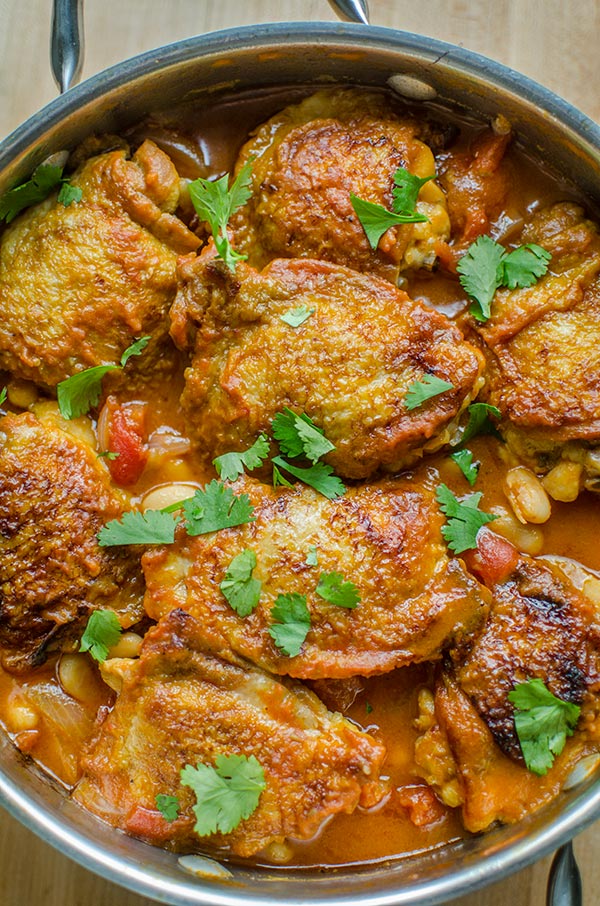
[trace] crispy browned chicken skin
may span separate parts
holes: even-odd
[[[476,328],[483,341],[487,362],[485,398],[502,411],[501,429],[512,449],[537,471],[546,472],[563,457],[582,462],[593,487],[600,471],[597,448],[600,441],[600,239],[596,225],[584,218],[582,210],[572,203],[561,203],[535,215],[523,232],[522,243],[535,242],[553,253],[549,272],[531,288],[499,291],[494,299],[491,319]]]
[[[329,713],[317,697],[303,686],[276,679],[232,654],[207,644],[200,624],[188,614],[174,610],[147,634],[139,661],[106,662],[105,675],[123,686],[114,709],[102,725],[83,762],[84,776],[75,793],[76,799],[105,820],[153,843],[196,848],[204,842],[226,848],[233,854],[250,857],[272,842],[282,842],[287,836],[299,840],[311,838],[326,819],[339,812],[352,812],[358,804],[374,805],[385,792],[378,779],[385,749],[338,714]],[[213,767],[218,754],[255,756],[263,767],[266,784],[255,812],[230,833],[200,838],[193,832],[193,792],[180,784],[180,771],[185,765],[203,763]],[[156,795],[177,795],[182,809],[178,819],[169,824],[156,808]]]
[[[199,618],[203,634],[212,645],[227,647],[270,671],[305,679],[333,678],[380,673],[408,664],[438,657],[445,646],[478,626],[486,610],[479,584],[467,574],[459,560],[449,560],[440,531],[442,519],[434,497],[434,478],[425,471],[352,489],[333,502],[309,488],[271,488],[247,477],[236,482],[235,493],[247,493],[253,505],[255,522],[192,539],[181,533],[175,545],[149,550],[142,559],[148,588],[144,606],[154,619],[180,606]],[[306,594],[312,625],[298,657],[286,657],[267,632],[272,624],[271,609],[279,594]],[[254,551],[258,560],[253,575],[262,582],[260,602],[250,616],[238,617],[219,589],[230,562],[246,548]],[[314,593],[321,573],[336,571],[355,584],[362,600],[352,611],[329,603]],[[310,545],[317,546],[319,567],[306,565]]]
[[[319,258],[383,276],[395,283],[400,269],[434,265],[436,242],[449,237],[449,224],[444,194],[432,180],[421,189],[417,209],[429,218],[429,222],[392,227],[381,239],[377,251],[372,251],[352,206],[349,194],[391,209],[394,172],[402,166],[421,178],[435,174],[434,156],[427,144],[427,127],[405,118],[400,120],[380,94],[346,89],[321,91],[299,103],[286,108],[257,129],[240,153],[237,169],[252,158],[252,198],[232,220],[234,245],[249,256],[250,263],[260,268],[276,257]]]
[[[308,414],[337,448],[325,458],[341,476],[366,478],[380,468],[395,471],[448,441],[458,415],[476,394],[480,384],[481,355],[445,316],[415,301],[385,281],[328,262],[278,259],[260,273],[241,263],[234,274],[208,253],[197,258],[189,256],[180,260],[178,296],[171,312],[171,333],[177,345],[193,355],[182,400],[192,434],[209,457],[248,447],[262,431],[270,432],[272,418],[285,407]],[[431,374],[452,384],[452,388],[409,411],[404,402],[409,386]],[[314,313],[300,326],[292,329],[280,316],[302,305]]]
[[[197,248],[199,241],[173,213],[179,199],[179,177],[169,158],[150,141],[146,141],[129,161],[122,149],[88,159],[69,181],[83,191],[82,200],[66,207],[57,202],[56,193],[19,216],[2,234],[0,249],[0,366],[17,376],[51,387],[81,369],[102,364],[117,364],[125,348],[142,335],[152,335],[157,343],[167,334],[166,314],[175,294],[175,266],[177,254]]]
[[[557,795],[571,766],[599,743],[597,694],[600,687],[600,636],[596,608],[555,564],[520,556],[507,580],[492,586],[492,609],[482,632],[462,641],[453,651],[437,682],[433,707],[423,708],[419,726],[426,731],[416,744],[416,759],[420,772],[448,804],[462,805],[465,825],[470,831],[482,831],[495,821],[514,822]],[[538,677],[556,697],[583,706],[576,732],[545,777],[538,777],[525,768],[514,724],[514,708],[507,696],[518,684]]]
[[[103,549],[97,544],[96,533],[107,520],[120,516],[126,507],[126,499],[111,487],[107,470],[87,443],[60,427],[59,421],[48,417],[38,420],[32,413],[9,415],[0,420],[0,660],[11,670],[24,671],[44,661],[48,648],[70,649],[79,639],[91,612],[98,607],[115,609],[123,626],[132,625],[142,617],[143,584],[138,554],[127,548]]]

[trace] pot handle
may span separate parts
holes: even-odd
[[[551,866],[548,884],[546,906],[582,906],[582,883],[580,874],[573,850],[572,843],[570,842],[561,847],[557,852]]]
[[[78,82],[82,70],[84,55],[83,10],[83,0],[53,0],[53,10],[51,32],[51,63],[53,75],[59,90],[63,93]],[[369,24],[369,12],[367,0],[329,0],[331,6],[342,20],[365,24]]]

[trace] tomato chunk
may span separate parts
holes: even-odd
[[[519,551],[512,543],[489,529],[483,528],[478,533],[476,549],[464,553],[464,559],[469,569],[478,576],[485,585],[489,587],[502,583],[510,576],[516,567],[520,557]]]
[[[107,422],[103,440],[108,451],[117,456],[108,458],[108,465],[113,481],[120,486],[131,486],[139,480],[148,460],[148,450],[145,442],[146,432],[146,405],[137,403],[120,405],[114,397],[109,397],[105,405]]]

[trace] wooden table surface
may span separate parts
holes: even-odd
[[[372,22],[433,36],[485,54],[523,72],[564,96],[596,120],[600,120],[600,56],[596,44],[600,31],[600,2],[596,0],[424,0],[416,3],[405,0],[370,0]],[[99,0],[86,0],[85,27],[87,44],[84,77],[142,51],[186,37],[226,27],[270,21],[335,20],[325,0]],[[0,906],[142,906],[149,901],[123,890],[73,864],[4,814],[0,814]],[[0,139],[56,94],[49,66],[50,0],[0,0]],[[544,906],[548,859],[484,891],[455,901],[452,906]],[[578,837],[575,846],[584,877],[584,906],[600,906],[600,883],[594,859],[600,860],[600,837],[594,827]]]

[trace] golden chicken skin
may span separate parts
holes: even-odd
[[[236,170],[252,161],[252,197],[231,221],[235,248],[249,256],[249,262],[260,269],[273,258],[286,257],[318,258],[377,274],[395,283],[401,270],[434,266],[437,242],[449,238],[449,222],[443,191],[431,180],[420,189],[416,210],[428,218],[427,222],[395,225],[384,234],[376,250],[372,250],[351,203],[351,193],[363,200],[392,209],[395,170],[401,167],[422,178],[435,175],[434,155],[426,143],[429,127],[395,114],[382,94],[348,89],[323,90],[281,111],[257,129],[241,150]]]
[[[484,830],[496,821],[514,822],[556,796],[575,762],[596,749],[599,741],[597,692],[600,687],[600,634],[596,607],[555,563],[522,556],[508,542],[486,531],[482,557],[475,553],[473,567],[490,586],[493,604],[482,630],[451,649],[433,695],[423,694],[418,728],[425,731],[416,744],[416,760],[420,772],[448,805],[462,805],[465,827],[474,832]],[[537,774],[526,767],[515,723],[515,705],[509,697],[514,689],[533,680],[541,681],[547,690],[562,701],[582,706],[576,730],[547,771]]]
[[[360,804],[373,807],[382,797],[386,788],[377,780],[386,749],[339,714],[331,713],[306,687],[273,677],[232,654],[207,643],[201,626],[191,615],[175,609],[147,634],[139,660],[111,660],[104,665],[103,676],[119,690],[116,706],[100,727],[83,760],[83,777],[74,794],[77,801],[112,824],[151,843],[189,849],[209,845],[246,858],[288,838],[309,840],[327,819],[340,812],[351,813]],[[235,826],[210,825],[211,791],[183,785],[181,771],[193,773],[197,767],[210,775],[222,757],[252,762],[259,793]],[[157,808],[157,796],[176,796],[179,813],[169,822]]]
[[[381,673],[412,663],[439,658],[443,649],[478,626],[486,613],[485,590],[467,573],[461,561],[449,558],[440,530],[443,520],[435,499],[435,477],[425,470],[351,489],[332,502],[306,486],[272,488],[246,476],[232,485],[236,495],[246,494],[254,508],[251,523],[191,538],[180,529],[175,544],[146,551],[142,560],[147,588],[144,607],[154,620],[179,607],[195,615],[209,644],[230,649],[271,672],[306,679],[340,678]],[[257,560],[251,576],[260,583],[260,594],[254,608],[243,616],[230,605],[221,588],[233,559],[250,550]],[[299,607],[298,621],[303,623],[303,639],[293,655],[277,632],[282,597],[290,599],[288,603]],[[326,589],[335,584],[351,582],[350,599],[336,604]],[[311,547],[319,565],[310,565]]]
[[[476,328],[483,342],[487,363],[484,399],[499,408],[502,416],[500,429],[512,450],[538,473],[547,473],[563,459],[579,463],[582,483],[591,489],[598,487],[600,472],[600,298],[600,238],[596,225],[584,218],[581,208],[570,203],[560,203],[534,216],[523,232],[521,243],[535,242],[552,253],[549,272],[530,288],[497,291],[490,319]]]
[[[476,395],[481,384],[482,356],[449,319],[380,279],[326,262],[282,259],[273,262],[260,273],[241,263],[234,273],[208,254],[179,259],[179,290],[171,314],[171,334],[176,344],[192,356],[181,401],[198,448],[209,458],[248,447],[262,431],[269,433],[274,416],[286,407],[309,416],[336,448],[324,458],[340,475],[356,479],[369,477],[377,470],[396,471],[451,440],[460,413]],[[411,386],[432,380],[444,381],[441,392],[413,407],[406,398]],[[297,310],[308,316],[295,328],[284,319]]]
[[[107,519],[119,517],[127,506],[126,498],[111,486],[108,471],[88,442],[76,434],[77,424],[63,422],[58,415],[46,413],[37,418],[34,414],[8,415],[0,420],[0,659],[5,667],[19,673],[43,662],[51,649],[70,650],[76,645],[93,610],[106,607],[115,611],[123,628],[134,624],[142,618],[143,583],[138,555],[129,549],[105,550],[98,545],[96,534]],[[56,404],[45,404],[48,409]]]
[[[119,363],[123,351],[143,334],[151,336],[154,342],[143,357],[146,365],[157,358],[152,349],[166,339],[168,327],[166,316],[175,294],[175,267],[177,254],[192,251],[200,242],[173,213],[178,205],[180,179],[170,159],[151,142],[146,140],[129,161],[123,149],[93,157],[79,167],[69,182],[83,193],[81,199],[66,206],[57,201],[56,191],[47,200],[25,211],[6,228],[0,240],[0,367],[19,377],[50,387],[87,367]]]

